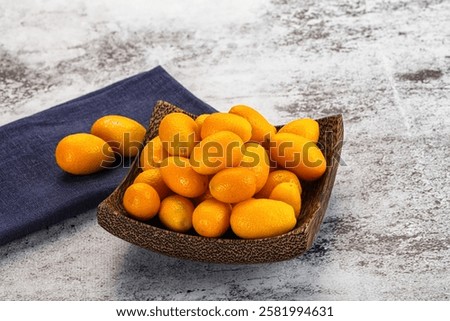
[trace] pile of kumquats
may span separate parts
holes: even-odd
[[[326,159],[316,144],[319,137],[319,125],[315,120],[308,118],[297,119],[287,124],[277,131],[259,112],[249,106],[238,105],[231,108],[228,113],[203,114],[194,119],[184,113],[171,113],[162,118],[157,135],[144,146],[139,157],[140,173],[126,190],[123,197],[123,207],[130,216],[141,221],[149,221],[157,217],[166,228],[175,232],[186,233],[193,230],[200,236],[218,238],[225,234],[230,228],[236,236],[246,239],[272,237],[288,232],[295,227],[301,210],[302,198],[301,181],[311,181],[320,178],[326,170]],[[58,143],[55,154],[57,164],[65,171],[78,176],[93,173],[114,162],[116,155],[136,157],[145,135],[145,128],[135,121],[123,116],[109,115],[101,118],[92,125],[91,133],[80,133],[67,136]]]

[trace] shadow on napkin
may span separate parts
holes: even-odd
[[[89,132],[91,126],[96,119],[108,114],[118,114],[133,118],[147,127],[154,106],[157,100],[165,100],[194,114],[211,113],[214,109],[194,96],[173,78],[160,66],[151,70],[126,79],[94,92],[36,114],[0,127],[0,245],[96,207],[100,202],[110,194],[126,174],[129,168],[118,168],[84,176],[75,176],[62,172],[55,163],[54,150],[59,140],[66,135],[78,132]]]

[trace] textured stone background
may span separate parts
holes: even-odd
[[[111,236],[97,225],[94,210],[32,235],[0,247],[0,299],[147,300],[161,299],[342,300],[450,300],[450,290],[450,2],[437,0],[395,1],[314,0],[296,1],[270,0],[258,1],[135,1],[14,1],[0,0],[0,125],[29,115],[160,64],[195,94],[220,110],[226,110],[234,103],[244,103],[258,107],[273,123],[281,123],[303,115],[314,117],[342,113],[345,119],[346,139],[342,156],[346,165],[341,166],[325,220],[314,246],[306,255],[281,263],[246,266],[215,265],[178,260],[143,250]]]

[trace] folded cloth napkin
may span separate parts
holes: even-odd
[[[102,116],[109,114],[118,114],[130,117],[147,127],[153,107],[157,100],[165,100],[194,114],[211,113],[214,109],[194,96],[173,78],[160,66],[148,71],[118,82],[107,87],[68,102],[0,127],[0,245],[95,207],[112,192],[126,174],[128,169],[122,167],[85,176],[74,176],[63,172],[55,163],[54,153],[57,142],[66,135],[78,132],[89,132],[94,121]]]

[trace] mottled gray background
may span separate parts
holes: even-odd
[[[306,115],[314,117],[343,113],[345,121],[346,139],[342,156],[346,164],[340,168],[327,214],[315,245],[306,255],[285,262],[247,266],[205,264],[174,259],[143,250],[113,237],[96,224],[95,209],[42,231],[0,247],[0,299],[143,300],[165,299],[336,300],[449,300],[450,296],[450,115],[450,2],[437,0],[395,1],[315,0],[295,1],[111,1],[16,1],[0,0],[0,125],[16,120],[160,64],[195,94],[217,108],[224,111],[237,102],[256,106],[275,124]]]

